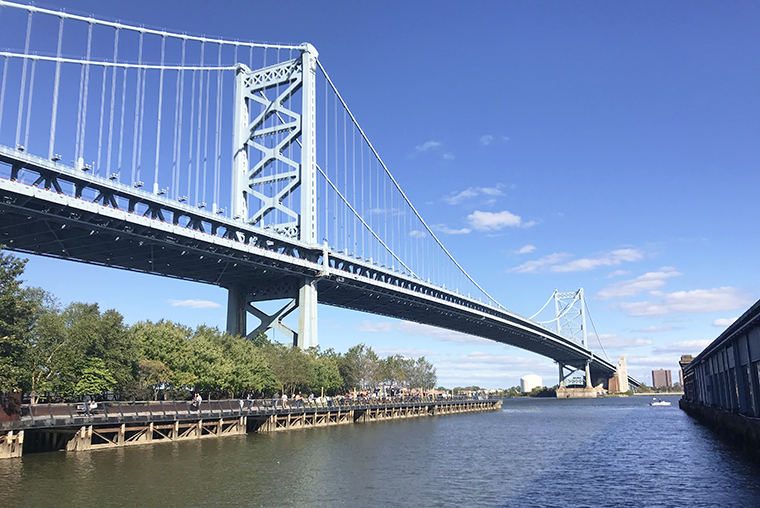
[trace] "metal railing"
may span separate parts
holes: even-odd
[[[7,430],[23,428],[58,427],[78,426],[86,424],[98,424],[143,421],[163,421],[188,420],[295,413],[328,412],[337,409],[349,411],[379,408],[397,408],[439,404],[457,404],[473,402],[495,402],[501,398],[484,396],[474,397],[465,396],[447,397],[422,396],[372,397],[352,397],[339,396],[333,397],[300,400],[288,399],[284,406],[281,398],[203,400],[197,408],[190,400],[148,401],[98,401],[94,406],[87,402],[61,403],[21,404],[20,420],[0,423],[0,429]]]

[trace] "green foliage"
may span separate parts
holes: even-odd
[[[423,357],[416,360],[396,355],[382,359],[370,348],[363,344],[352,347],[344,356],[330,349],[322,352],[317,347],[308,351],[271,341],[260,332],[251,340],[226,334],[216,328],[201,326],[194,330],[169,321],[139,322],[130,327],[125,326],[121,315],[115,310],[100,311],[98,305],[75,302],[61,309],[51,296],[36,288],[24,288],[21,279],[26,261],[0,252],[0,391],[25,390],[36,404],[40,396],[49,400],[71,399],[81,395],[102,396],[110,391],[116,398],[155,399],[161,391],[171,398],[186,398],[193,391],[199,391],[208,397],[241,397],[248,393],[266,395],[282,390],[292,393],[298,392],[333,395],[356,388],[375,388],[381,384],[428,390],[434,387],[437,380],[434,366]]]
[[[529,394],[530,397],[537,397],[556,398],[556,391],[560,386],[556,385],[550,388],[544,387],[534,387]]]
[[[369,347],[362,343],[349,349],[346,354],[342,357],[340,365],[340,373],[344,381],[344,386],[346,390],[350,390],[354,388],[367,388],[376,386],[379,368],[379,359],[375,352]]]
[[[32,331],[44,305],[45,293],[41,289],[22,287],[21,277],[27,260],[21,260],[10,254],[0,253],[0,392],[9,392],[16,391],[22,387],[26,374],[23,367],[24,359]]]
[[[508,389],[502,391],[502,396],[512,398],[516,397],[520,397],[523,395],[522,392],[521,388],[519,386],[515,386]]]
[[[78,395],[92,395],[101,394],[112,389],[116,386],[117,382],[115,378],[107,367],[103,359],[96,357],[90,357],[87,362],[78,381],[75,386],[75,393]]]

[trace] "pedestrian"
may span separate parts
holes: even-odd
[[[202,401],[202,397],[199,392],[196,392],[195,397],[194,396],[196,410],[200,411]]]
[[[303,399],[303,398],[300,392],[295,396],[295,403],[296,407],[302,407]]]
[[[280,397],[278,392],[275,392],[275,393],[272,400],[274,407],[275,411],[277,409],[279,401],[280,401]]]
[[[284,392],[283,392],[281,400],[282,400],[282,405],[283,409],[287,408],[287,402],[288,398],[286,393]]]

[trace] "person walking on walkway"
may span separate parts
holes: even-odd
[[[272,400],[275,411],[276,410],[280,401],[280,397],[278,392],[275,392],[275,393]]]
[[[287,402],[288,398],[286,393],[284,392],[283,391],[282,398],[282,405],[283,409],[287,408]]]

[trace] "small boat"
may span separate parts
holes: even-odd
[[[649,404],[652,406],[670,406],[672,402],[667,401],[663,401],[662,399],[653,398],[653,402]]]

